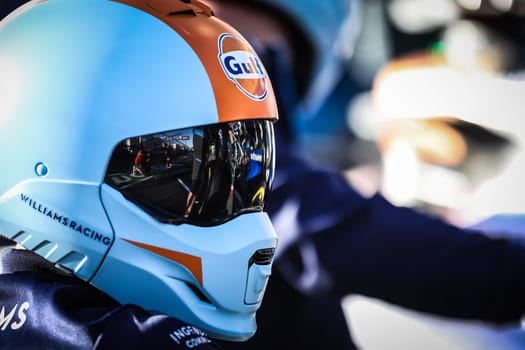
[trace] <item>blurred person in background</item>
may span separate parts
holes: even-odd
[[[498,324],[517,323],[525,310],[525,246],[507,239],[495,239],[480,233],[455,227],[438,218],[407,208],[394,206],[378,193],[368,197],[359,193],[340,172],[305,160],[299,142],[301,122],[324,109],[344,73],[343,59],[336,51],[352,43],[352,20],[359,21],[356,1],[288,1],[270,0],[248,1],[223,0],[210,2],[217,15],[229,21],[243,33],[258,51],[268,69],[277,95],[281,118],[276,129],[277,149],[276,180],[268,208],[280,238],[272,279],[266,294],[267,301],[258,314],[259,333],[245,344],[227,344],[232,348],[261,349],[276,349],[293,347],[309,349],[355,349],[341,305],[342,297],[354,293],[369,296],[415,310],[461,319],[478,319]]]
[[[362,93],[352,99],[347,117],[348,124],[360,137],[378,144],[381,157],[381,177],[376,185],[386,198],[397,205],[409,206],[437,215],[461,227],[467,227],[480,220],[485,220],[475,227],[489,233],[513,236],[522,241],[525,230],[524,187],[520,186],[525,160],[525,130],[521,121],[522,100],[525,95],[524,73],[525,61],[525,7],[522,1],[393,0],[384,3],[385,22],[389,24],[383,34],[391,36],[388,41],[376,35],[374,43],[390,52],[390,58],[374,77],[370,92]],[[386,348],[405,348],[409,344],[425,339],[421,346],[432,344],[435,348],[460,349],[504,349],[520,347],[523,331],[518,328],[495,329],[488,325],[477,322],[444,321],[434,317],[428,317],[375,300],[353,296],[345,301],[347,313],[354,327],[353,333],[365,347],[378,348],[379,343],[389,344]],[[361,66],[369,67],[366,58],[375,55],[368,49],[363,56],[358,49],[350,65],[356,73]],[[370,321],[370,314],[385,321],[376,324],[372,333],[362,326]],[[405,333],[410,329],[409,336],[402,339],[393,334]]]

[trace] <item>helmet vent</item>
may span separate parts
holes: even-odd
[[[250,266],[255,263],[255,264],[262,265],[267,265],[271,263],[275,252],[275,248],[268,248],[264,249],[260,249],[256,251],[250,259],[249,263],[249,267]]]
[[[32,250],[36,253],[47,259],[55,252],[58,247],[59,246],[55,243],[51,242],[47,240],[45,240],[41,242],[35,247]]]
[[[210,6],[204,2],[199,0],[182,0],[178,2],[173,1],[161,0],[148,0],[147,5],[151,8],[162,13],[163,14],[169,16],[181,14],[190,14],[194,15],[203,14],[208,16],[212,16],[213,12]]]
[[[204,302],[210,304],[212,304],[210,300],[204,295],[200,289],[193,284],[189,283],[186,282],[186,284],[199,299]]]
[[[85,264],[87,261],[87,256],[81,253],[74,251],[70,251],[56,262],[60,267],[69,271],[76,274]]]
[[[25,231],[20,231],[18,232],[10,237],[8,237],[15,241],[19,244],[25,246],[25,243],[31,240],[32,236],[31,234]]]

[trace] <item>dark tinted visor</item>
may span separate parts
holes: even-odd
[[[139,206],[161,222],[177,224],[184,223],[202,226],[217,225],[245,212],[253,212],[262,211],[273,178],[274,164],[274,139],[272,122],[267,120],[248,120],[208,125],[128,138],[119,143],[113,153],[106,173],[105,182],[122,193],[126,198]]]

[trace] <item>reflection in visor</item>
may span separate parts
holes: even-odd
[[[118,144],[114,151],[107,170],[105,182],[121,192],[127,198],[145,210],[159,221],[177,224],[185,222],[196,225],[207,226],[219,224],[244,212],[262,211],[273,176],[274,159],[273,126],[269,120],[247,120],[176,130],[129,138]]]

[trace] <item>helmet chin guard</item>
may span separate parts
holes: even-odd
[[[264,208],[273,177],[274,153],[272,122],[278,119],[272,87],[262,63],[245,39],[234,29],[214,16],[210,8],[200,1],[125,0],[30,1],[0,22],[0,146],[3,150],[0,161],[7,170],[0,175],[0,233],[102,290],[120,302],[137,304],[150,311],[168,314],[199,327],[216,337],[232,340],[246,340],[256,331],[255,312],[259,308],[270,273],[277,238]]]

